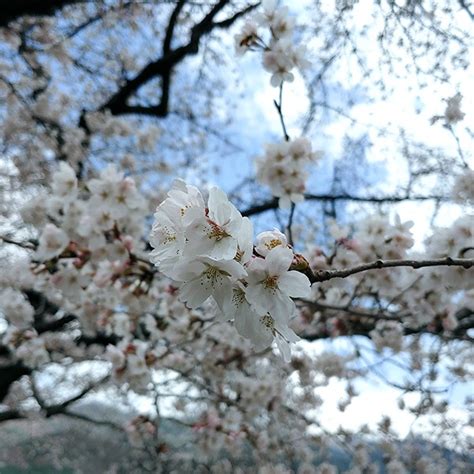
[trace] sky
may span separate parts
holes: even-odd
[[[329,88],[343,84],[355,99],[355,105],[350,109],[343,110],[357,122],[333,113],[327,120],[318,123],[318,130],[311,132],[313,148],[323,151],[323,160],[314,166],[308,189],[311,193],[325,192],[332,167],[335,162],[345,159],[342,146],[345,135],[355,139],[366,135],[371,145],[365,150],[369,164],[374,164],[381,174],[375,188],[380,196],[397,194],[396,186],[405,182],[408,175],[404,160],[400,154],[400,128],[404,130],[409,141],[422,143],[437,149],[449,156],[457,156],[456,141],[440,120],[433,125],[429,122],[433,116],[443,115],[446,104],[445,100],[459,92],[463,95],[462,110],[466,115],[463,121],[454,127],[465,151],[472,147],[472,140],[464,129],[474,122],[474,90],[472,83],[474,68],[473,63],[465,70],[452,70],[452,79],[448,84],[424,77],[427,85],[420,88],[419,79],[415,74],[404,73],[406,67],[410,67],[410,61],[405,48],[394,48],[392,53],[398,56],[397,66],[400,73],[406,75],[401,79],[389,74],[384,74],[384,82],[390,93],[384,97],[375,87],[366,90],[358,87],[361,80],[355,72],[354,63],[341,61],[336,68],[331,69]],[[238,166],[225,167],[216,179],[221,187],[230,188],[253,172],[252,158],[263,153],[265,143],[282,139],[280,121],[272,101],[278,97],[278,90],[270,85],[270,75],[262,70],[259,53],[249,53],[237,58],[236,67],[239,74],[239,89],[245,91],[246,99],[240,103],[236,113],[237,117],[228,134],[244,148],[249,160],[241,159]],[[295,81],[284,85],[283,110],[290,137],[301,136],[302,122],[309,108],[308,90],[300,74],[296,73]],[[391,207],[391,214],[398,213],[402,220],[414,220],[415,249],[420,250],[424,239],[429,233],[435,207],[433,201],[423,203],[407,202]],[[376,70],[381,53],[376,38],[378,27],[372,27],[365,38],[359,37],[359,45],[368,65]],[[443,205],[438,213],[434,224],[442,226],[448,225],[464,212],[458,205]],[[362,0],[355,5],[354,28],[370,23],[373,2]],[[309,1],[291,3],[285,2],[292,12],[302,13]],[[458,25],[470,29],[468,15],[459,15]],[[446,191],[444,182],[442,188],[419,190],[420,195]],[[314,60],[318,61],[317,45],[310,42],[309,47]],[[358,190],[359,195],[369,195],[375,191],[371,188]],[[468,157],[469,166],[474,167],[473,156]],[[379,133],[382,128],[386,131],[383,136]],[[338,104],[335,98],[332,103]]]

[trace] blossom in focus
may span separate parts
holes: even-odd
[[[213,296],[217,302],[223,305],[226,300],[232,296],[232,280],[245,277],[247,273],[243,266],[234,260],[217,260],[207,257],[200,257],[189,263],[184,263],[175,269],[173,278],[181,282],[179,299],[187,303],[188,307],[195,308],[199,306],[207,300],[209,296]]]
[[[277,247],[273,249],[267,254],[265,258],[256,258],[251,261],[248,268],[248,286],[246,290],[246,297],[257,313],[264,314],[269,313],[276,319],[287,322],[290,316],[293,315],[295,306],[292,297],[301,298],[310,296],[310,282],[306,275],[296,271],[289,271],[293,258],[293,252],[288,248]]]
[[[266,231],[259,234],[256,236],[257,243],[255,248],[257,253],[262,256],[265,257],[273,248],[280,247],[286,248],[288,244],[286,236],[282,233],[276,229],[272,231]]]
[[[300,339],[288,325],[279,320],[274,318],[268,313],[261,316],[252,311],[241,313],[240,317],[236,317],[235,322],[235,326],[238,332],[243,336],[249,339],[255,347],[256,351],[260,351],[270,346],[275,339],[278,348],[282,356],[286,362],[290,362],[291,354],[290,343],[298,342]]]
[[[283,356],[288,360],[290,352],[289,344],[296,341],[297,337],[287,325],[295,310],[295,305],[291,298],[309,296],[310,282],[306,276],[296,271],[289,271],[294,255],[287,243],[286,237],[277,229],[259,234],[255,251],[258,257],[254,255],[253,238],[253,227],[249,219],[241,216],[240,212],[230,203],[225,193],[217,187],[211,188],[206,206],[198,189],[178,181],[157,209],[150,239],[153,249],[149,258],[163,273],[178,283],[178,299],[192,309],[200,308],[211,296],[218,308],[218,318],[225,321],[233,321],[238,332],[250,340],[257,347],[268,347],[275,340]],[[297,159],[304,159],[307,148],[301,143],[291,148]],[[104,282],[94,280],[97,285],[104,285],[114,277],[110,264],[105,270]]]
[[[235,257],[238,245],[238,234],[242,225],[242,216],[237,210],[228,200],[224,192],[216,187],[212,187],[209,193],[208,206],[206,215],[202,214],[186,227],[185,235],[187,242],[184,254],[186,256],[207,256],[217,259],[231,259]]]

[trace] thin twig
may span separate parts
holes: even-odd
[[[0,236],[0,241],[2,241],[6,243],[14,245],[30,250],[34,250],[35,248],[34,244],[33,244],[29,242],[20,242],[16,241],[4,236]]]
[[[294,246],[292,230],[293,218],[294,218],[295,208],[296,207],[294,203],[292,203],[287,226],[286,229],[287,234],[288,238],[288,242],[292,247]]]
[[[283,85],[283,81],[280,86],[279,93],[279,99],[278,101],[274,100],[274,104],[277,110],[279,116],[282,129],[284,135],[285,141],[289,141],[290,139],[289,135],[288,135],[286,127],[282,110]]]

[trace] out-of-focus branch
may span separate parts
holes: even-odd
[[[6,421],[25,418],[24,417],[18,410],[12,409],[13,410],[1,411],[0,412],[0,423]]]
[[[171,14],[163,45],[163,55],[156,60],[146,65],[133,79],[128,80],[99,110],[109,110],[113,115],[130,114],[139,114],[163,117],[168,114],[168,107],[170,83],[170,79],[173,68],[180,62],[187,57],[198,53],[201,38],[217,28],[228,28],[241,16],[255,8],[258,4],[250,5],[226,20],[214,23],[214,17],[228,4],[230,0],[221,0],[214,5],[206,16],[192,28],[189,42],[185,45],[175,49],[171,48],[172,37],[179,14],[186,3],[180,0]],[[148,106],[134,105],[128,105],[128,100],[141,87],[156,77],[162,78],[160,103]]]
[[[24,365],[20,362],[15,363],[3,366],[0,366],[0,402],[5,398],[8,393],[11,384],[25,375],[29,375],[31,373],[31,369]]]
[[[441,196],[412,196],[408,195],[402,196],[355,196],[347,194],[306,194],[304,198],[308,201],[313,201],[330,202],[341,201],[365,203],[382,204],[386,203],[393,204],[409,201],[444,201],[448,198]],[[271,210],[278,209],[278,199],[274,197],[274,199],[252,206],[242,211],[242,216],[250,216],[259,214]]]
[[[5,27],[11,22],[23,16],[39,16],[54,15],[59,10],[68,5],[79,3],[84,3],[84,0],[16,0],[14,1],[4,1],[1,6],[0,23],[0,27]]]
[[[101,378],[101,379],[90,384],[84,388],[76,395],[58,404],[52,405],[47,405],[42,398],[36,386],[32,377],[31,377],[33,392],[36,399],[47,417],[49,417],[58,414],[65,413],[67,407],[83,398],[86,395],[108,380],[110,376],[108,375]]]
[[[15,245],[22,248],[29,250],[35,250],[35,248],[36,248],[34,244],[30,242],[23,242],[17,241],[5,236],[0,236],[0,242],[4,242],[8,244]]]
[[[469,5],[468,6],[464,0],[458,0],[458,2],[462,9],[464,11],[468,14],[472,21],[473,19],[474,21],[474,12],[470,10]]]

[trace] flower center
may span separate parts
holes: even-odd
[[[239,249],[238,249],[234,258],[236,261],[240,263],[243,257],[244,253],[244,252]]]
[[[264,281],[263,283],[265,288],[274,289],[278,287],[278,276],[268,276]]]
[[[278,246],[282,245],[282,244],[281,240],[277,239],[273,239],[265,243],[265,246],[270,250]]]
[[[203,272],[202,277],[208,281],[208,284],[210,284],[212,288],[216,288],[216,287],[221,280],[223,275],[228,277],[228,274],[217,267],[212,266],[208,266],[206,270]],[[203,284],[202,280],[201,279],[201,284]]]
[[[217,241],[219,241],[225,238],[230,236],[224,229],[214,222],[209,219],[208,218],[208,223],[210,227],[208,232],[207,234],[209,239],[213,239]]]
[[[234,289],[232,297],[232,301],[235,306],[239,306],[243,304],[245,301],[245,293],[240,288],[238,289]]]
[[[266,328],[273,332],[274,332],[274,320],[267,312],[267,314],[261,317],[260,320],[260,321],[265,327]]]

